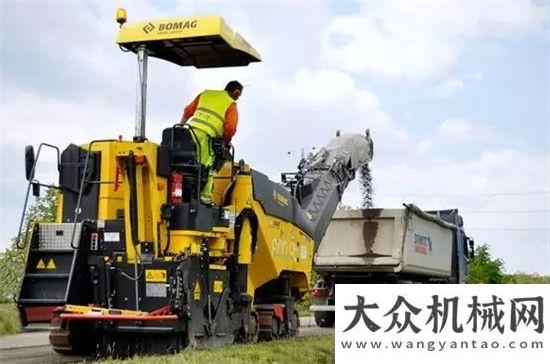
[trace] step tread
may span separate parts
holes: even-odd
[[[77,251],[74,249],[45,249],[35,248],[31,248],[30,251],[30,253],[58,253],[63,254],[74,253]]]
[[[69,278],[69,274],[67,273],[29,273],[24,275],[24,278]]]
[[[18,302],[21,303],[27,303],[38,304],[42,303],[53,304],[65,304],[65,300],[64,299],[60,299],[54,298],[55,299],[37,298],[20,298]]]

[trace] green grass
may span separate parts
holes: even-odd
[[[527,284],[550,284],[550,276],[546,276],[537,274],[522,273],[518,273],[505,275],[504,283]]]
[[[0,304],[0,336],[3,336],[13,334],[19,332],[21,328],[20,326],[19,317],[15,304],[5,303],[7,304]]]
[[[127,364],[138,364],[193,363],[331,363],[335,362],[334,341],[334,336],[319,336],[282,340],[252,344],[239,344],[229,345],[221,348],[203,349],[189,349],[177,354],[172,355],[140,357],[127,360],[112,360],[102,361],[102,363],[112,364],[116,363]]]

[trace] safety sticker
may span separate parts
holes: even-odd
[[[46,269],[46,266],[43,260],[41,259],[40,259],[36,267],[36,269]]]
[[[194,288],[194,300],[200,300],[201,298],[201,290],[199,282],[197,281]]]
[[[213,285],[213,289],[214,293],[221,293],[223,290],[223,281],[218,280],[214,280]]]
[[[150,282],[165,283],[167,282],[167,277],[166,270],[158,269],[149,269],[147,270],[146,271],[146,282]]]
[[[46,269],[48,269],[55,270],[56,268],[56,267],[55,263],[53,259],[50,259],[46,267]]]

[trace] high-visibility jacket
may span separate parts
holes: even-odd
[[[193,115],[187,123],[192,127],[205,131],[210,136],[214,138],[222,137],[224,130],[225,117],[227,109],[235,102],[225,90],[207,90],[201,93],[197,107]]]

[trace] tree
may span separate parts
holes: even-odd
[[[483,283],[494,284],[505,283],[504,262],[500,259],[493,259],[491,255],[490,248],[486,243],[477,247],[474,254],[474,258],[469,262],[469,283]]]
[[[0,302],[11,302],[17,296],[24,270],[25,264],[26,254],[28,246],[24,249],[18,249],[16,245],[16,237],[13,237],[8,248],[4,252],[0,253]],[[35,202],[29,209],[26,215],[23,227],[23,233],[21,239],[22,242],[27,241],[26,231],[27,227],[32,228],[29,224],[36,222],[54,222],[55,218],[57,206],[58,190],[50,187],[42,197],[38,198]]]

